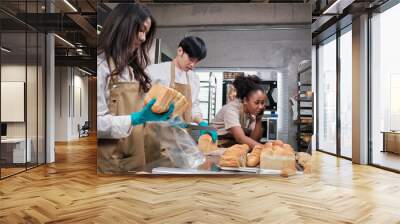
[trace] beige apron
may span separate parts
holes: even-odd
[[[175,80],[176,73],[175,72],[175,66],[173,62],[171,62],[171,75],[170,88],[172,88],[179,92],[184,96],[185,96],[189,104],[186,111],[184,112],[182,117],[185,122],[188,123],[192,122],[192,98],[191,87],[188,74],[186,71],[186,76],[187,84],[176,83]]]
[[[98,139],[98,157],[97,164],[98,172],[102,174],[125,174],[129,171],[136,171],[141,170],[145,163],[143,127],[142,125],[137,125],[132,127],[131,133],[128,137],[120,139]],[[142,110],[143,104],[144,94],[140,92],[139,83],[133,82],[122,82],[118,81],[118,74],[110,77],[109,89],[110,93],[110,98],[108,104],[111,114],[115,116],[126,115]],[[112,59],[108,61],[110,69],[110,75],[115,69],[115,65]]]
[[[218,147],[220,147],[224,148],[229,147],[237,143],[233,137],[229,136],[218,136]],[[245,133],[246,136],[250,134],[251,133],[247,133],[247,131],[245,127],[246,123],[245,115],[243,105],[242,103],[240,110],[239,117],[239,121],[242,128]]]
[[[148,163],[153,162],[163,157],[161,153],[161,149],[159,137],[160,136],[159,129],[156,124],[149,124],[149,123],[145,125],[144,134],[145,132],[145,144],[146,162]],[[182,116],[184,121],[191,122],[192,107],[191,86],[190,86],[188,74],[186,73],[187,84],[175,83],[175,64],[171,61],[170,73],[171,71],[171,81],[169,87],[174,89],[184,95],[189,103],[189,105],[187,109]]]

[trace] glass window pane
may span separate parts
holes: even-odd
[[[37,33],[29,31],[27,34],[28,61],[27,62],[27,79],[26,83],[27,89],[26,101],[27,105],[27,140],[30,145],[30,160],[28,163],[28,168],[33,167],[37,165],[37,129],[37,95],[37,77],[38,69],[37,65],[38,59],[38,48],[37,50],[38,42],[37,44],[38,38]]]
[[[26,35],[25,30],[10,30],[2,29],[1,32],[1,75],[1,121],[2,125],[1,156],[1,176],[2,178],[25,170],[26,162],[31,160],[30,142],[26,140],[25,100],[27,66],[26,65]],[[1,17],[6,18],[8,16],[0,13]]]
[[[38,164],[42,164],[45,163],[45,61],[46,57],[45,50],[45,36],[43,33],[39,33],[38,54],[38,61],[39,59],[38,68],[38,78],[37,76],[38,87],[38,142],[37,147],[38,151]]]
[[[400,64],[398,58],[398,52],[400,52],[400,32],[396,28],[400,19],[400,4],[397,5],[379,14],[374,15],[371,20],[372,32],[372,66],[371,89],[371,113],[372,153],[372,163],[398,170],[400,170],[400,113],[399,109],[400,83]]]
[[[332,37],[333,40],[319,46],[318,51],[318,113],[318,146],[320,150],[326,151],[332,153],[336,153],[336,41],[335,37]]]
[[[341,151],[341,155],[347,157],[352,158],[352,34],[351,30],[341,35],[340,40],[340,70],[341,68],[340,77],[340,112],[341,130],[341,134],[340,138],[341,140],[341,145],[340,149]]]

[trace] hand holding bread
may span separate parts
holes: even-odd
[[[171,88],[164,86],[160,84],[156,84],[151,87],[144,100],[144,104],[147,105],[150,101],[150,100],[154,98],[156,99],[156,101],[151,108],[152,111],[159,114],[168,111],[168,109],[171,103],[174,103],[175,107],[171,117],[174,117],[179,116],[183,114],[189,104],[186,98],[179,92]]]

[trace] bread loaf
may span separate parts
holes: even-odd
[[[221,158],[219,162],[219,165],[223,167],[240,167],[241,165],[240,161],[238,157],[230,157],[228,158]]]
[[[206,134],[205,134],[201,136],[200,135],[198,142],[198,146],[200,150],[204,153],[210,152],[218,149],[217,141],[215,144],[212,140],[212,137],[210,135]]]
[[[250,154],[247,156],[247,160],[246,165],[249,167],[255,167],[259,164],[260,160],[260,157],[255,155]]]
[[[268,142],[264,144],[264,148],[272,148],[273,146],[274,145],[270,142]]]
[[[246,165],[249,167],[254,167],[258,165],[260,161],[260,155],[263,149],[263,145],[255,145],[251,153],[247,156],[247,160]]]
[[[296,158],[298,162],[303,168],[304,173],[308,174],[312,172],[312,168],[311,155],[307,153],[303,152],[299,152],[296,154]]]
[[[246,166],[247,153],[249,149],[248,145],[245,144],[241,145],[237,144],[232,146],[225,151],[221,157],[219,163],[220,166],[237,167],[242,167]]]
[[[274,149],[275,149],[273,153],[275,156],[290,157],[294,157],[295,155],[293,150],[279,146],[275,146]]]
[[[284,142],[283,144],[283,141],[279,140],[273,140],[269,142],[273,143],[271,144],[275,146],[277,145],[280,146],[283,146]]]
[[[189,104],[187,101],[186,97],[185,97],[180,93],[176,91],[176,100],[174,101],[175,105],[174,111],[172,117],[174,117],[182,115],[186,110]]]
[[[187,99],[182,94],[175,90],[171,88],[169,88],[160,84],[156,84],[151,87],[144,100],[144,104],[146,105],[151,99],[155,98],[157,100],[154,104],[151,109],[154,113],[162,113],[167,112],[171,103],[174,103],[175,107],[172,116],[173,117],[179,116],[183,114],[187,108],[188,104]]]
[[[273,155],[273,151],[272,147],[270,148],[263,148],[261,152],[262,153],[264,153],[271,156]],[[261,154],[260,155],[261,157]]]
[[[260,168],[267,169],[282,170],[287,168],[288,169],[292,169],[296,170],[295,165],[295,154],[293,149],[290,145],[286,144],[283,144],[283,142],[279,140],[277,140],[272,142],[272,148],[270,144],[262,150],[260,158]]]
[[[246,155],[249,149],[249,147],[245,144],[242,145],[236,144],[227,149],[223,154],[223,156],[230,156],[232,155],[237,156],[241,156]]]

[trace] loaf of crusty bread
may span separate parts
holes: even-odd
[[[282,146],[284,144],[283,141],[279,140],[273,140],[269,142],[272,143],[273,147],[274,146],[278,145],[276,146]]]
[[[220,158],[219,163],[220,166],[237,167],[245,167],[246,165],[247,153],[249,149],[248,145],[244,144],[242,145],[236,144],[227,149]]]
[[[260,168],[265,169],[281,170],[285,168],[291,168],[295,169],[295,157],[293,156],[280,156],[272,155],[272,156],[265,153],[261,153],[260,160]]]
[[[170,104],[173,103],[175,104],[174,113],[173,111],[172,117],[174,117],[179,116],[183,114],[187,108],[189,104],[186,98],[182,94],[175,90],[171,88],[164,86],[160,84],[156,84],[151,87],[144,100],[144,104],[146,105],[151,99],[155,98],[156,102],[154,104],[151,109],[154,113],[163,113],[167,111],[168,111]]]
[[[295,155],[294,151],[290,145],[286,144],[279,144],[282,142],[273,142],[272,145],[274,146],[264,147],[264,148],[261,153],[260,160],[260,168],[267,169],[282,170],[287,168],[288,169],[292,169],[296,170],[295,167]],[[276,143],[278,144],[273,144]]]
[[[264,154],[271,155],[272,157],[273,153],[273,148],[272,147],[270,148],[263,148],[261,152],[262,153],[266,153]],[[261,154],[260,155],[261,157]]]
[[[298,162],[303,168],[304,173],[308,174],[312,172],[312,168],[311,155],[307,153],[303,152],[299,152],[296,154],[296,158]]]
[[[264,144],[264,148],[272,148],[273,146],[274,145],[270,142],[268,142]]]
[[[274,156],[289,157],[294,157],[295,155],[293,150],[279,146],[274,146],[273,156],[274,154]]]
[[[200,150],[204,153],[210,152],[218,149],[218,146],[217,141],[215,144],[212,140],[212,137],[210,135],[206,134],[205,134],[201,136],[200,135],[198,142],[198,146]]]
[[[240,158],[238,157],[224,157],[226,158],[221,158],[219,162],[219,165],[223,167],[240,167],[241,165]]]
[[[249,149],[249,147],[245,144],[242,145],[236,144],[227,149],[223,154],[223,156],[230,156],[232,155],[237,156],[241,156],[246,155]]]
[[[264,145],[255,145],[253,149],[249,155],[248,153],[246,165],[249,167],[254,167],[258,165],[260,161],[260,155],[264,147],[262,146]]]
[[[189,104],[186,98],[180,92],[176,91],[176,96],[174,100],[173,99],[175,106],[174,111],[172,117],[180,116],[181,115],[186,111]]]

